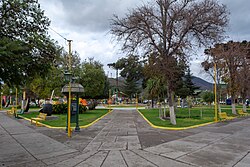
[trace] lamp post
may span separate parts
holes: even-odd
[[[138,97],[136,92],[136,110],[138,110]]]
[[[217,103],[217,86],[216,82],[217,78],[216,77],[217,73],[216,68],[216,64],[214,61],[214,94],[215,108],[214,106],[215,114],[215,122],[218,122],[218,118]]]
[[[1,92],[1,111],[3,107],[2,105],[3,97],[2,99],[3,92]]]
[[[12,93],[12,89],[10,89],[10,106],[12,102],[12,97],[11,99]]]
[[[71,49],[71,44],[72,40],[67,40],[69,48],[68,61],[69,61],[68,64],[68,69],[69,71],[64,74],[67,81],[69,81],[68,101],[68,105],[67,124],[68,137],[71,137],[71,128],[70,123],[71,107],[71,83],[72,77],[71,70],[72,64]]]
[[[16,104],[16,110],[15,110],[17,113],[18,101],[18,91],[17,93],[18,89],[16,87],[16,101],[15,99],[16,103],[15,106]]]
[[[118,86],[118,68],[116,67],[116,63],[111,63],[107,64],[109,68],[111,67],[116,70],[116,84],[115,95],[116,93],[115,103],[118,103],[118,95],[119,91]]]
[[[65,79],[65,80],[69,82],[68,98],[68,104],[67,119],[67,129],[68,137],[71,137],[71,128],[70,121],[71,117],[70,119],[71,113],[71,86],[72,74],[70,72],[66,72],[64,73]]]
[[[112,103],[111,96],[111,89],[109,89],[109,96],[108,103],[109,113],[111,110],[111,101]]]

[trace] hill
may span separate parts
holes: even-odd
[[[192,82],[193,82],[195,86],[199,87],[200,90],[213,90],[213,83],[208,82],[198,77],[193,76],[192,78]],[[124,78],[120,77],[118,79],[118,87],[121,88],[124,86],[124,82],[125,82]],[[116,79],[114,78],[108,78],[110,85],[114,87],[116,86]]]
[[[198,77],[193,76],[192,79],[193,84],[198,87],[199,87],[200,90],[213,90],[213,83],[208,82]]]

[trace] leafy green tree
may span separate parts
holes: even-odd
[[[135,55],[129,55],[125,58],[122,58],[118,60],[115,64],[115,66],[116,68],[121,70],[120,74],[125,80],[124,92],[130,97],[137,93],[140,93],[141,86],[139,85],[138,85],[143,78],[143,65],[141,61],[140,62],[140,57]]]
[[[38,1],[34,0],[14,0],[3,0],[0,4],[0,72],[0,80],[9,85],[24,85],[36,75],[44,76],[51,66],[55,56],[55,42],[50,39],[47,33],[47,29],[50,23],[49,19],[44,15],[44,11],[40,7]]]
[[[130,81],[126,80],[125,79],[124,92],[124,93],[130,97],[134,97],[135,94],[139,94],[140,92],[140,88],[138,86],[137,82],[133,80]]]
[[[104,96],[105,83],[106,79],[105,73],[103,69],[103,65],[99,62],[94,60],[93,58],[89,58],[89,61],[84,61],[82,64],[80,79],[80,84],[82,84],[84,88],[85,92],[85,98],[99,98]]]
[[[152,100],[152,109],[154,104],[153,103],[154,99],[165,98],[165,97],[167,93],[167,88],[162,79],[158,78],[154,77],[156,78],[152,78],[148,79],[146,85],[147,85],[145,90],[148,95],[148,98]]]
[[[41,99],[48,98],[50,97],[53,90],[54,90],[54,94],[58,96],[61,96],[61,90],[64,85],[64,82],[61,82],[65,79],[64,78],[62,71],[60,69],[53,67],[52,67],[48,73],[47,72],[46,77],[36,76],[29,85],[28,87],[32,92],[36,94],[37,97]]]
[[[208,103],[210,106],[211,104],[214,100],[214,93],[209,91],[207,91],[203,93],[202,96],[203,101]]]
[[[192,80],[192,76],[190,70],[190,68],[187,68],[187,71],[183,78],[182,80],[181,78],[181,82],[180,86],[181,85],[179,89],[176,90],[176,95],[180,96],[182,98],[186,98],[188,96],[193,96],[195,92],[195,90],[199,88],[200,87],[196,87],[193,83]]]

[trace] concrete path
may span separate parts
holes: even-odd
[[[48,129],[44,127],[37,127],[22,119],[15,119],[6,115],[5,113],[0,113],[0,166],[72,166],[156,166],[167,166],[171,167],[194,166],[235,166],[239,167],[250,166],[250,118],[242,118],[227,122],[222,122],[203,127],[181,131],[174,131],[162,130],[151,128],[135,110],[116,110],[105,117],[89,128],[83,129],[78,133],[74,132],[72,138],[68,138],[64,130]]]

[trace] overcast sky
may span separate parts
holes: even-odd
[[[119,47],[115,42],[111,42],[111,37],[108,33],[110,29],[110,19],[114,13],[122,17],[129,9],[138,6],[144,2],[143,0],[39,0],[41,7],[45,10],[45,14],[51,21],[51,28],[66,38],[73,40],[72,47],[73,51],[77,51],[79,53],[82,60],[92,57],[96,60],[100,61],[104,66],[104,68],[109,77],[115,77],[115,72],[107,67],[107,64],[115,62],[120,58],[126,55],[119,51]],[[227,6],[230,13],[230,22],[227,31],[228,40],[240,41],[245,40],[250,41],[250,12],[249,8],[250,4],[250,0],[218,0],[219,2],[224,4]],[[191,70],[194,76],[202,76],[201,71],[200,64],[204,57],[198,56],[194,56],[191,62]],[[59,44],[67,48],[67,44],[64,39],[51,30],[49,32],[52,38],[58,41]]]

